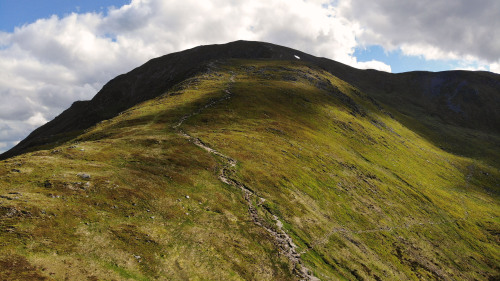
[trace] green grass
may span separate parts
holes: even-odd
[[[219,66],[216,73],[202,73],[188,86],[180,85],[164,95],[136,106],[113,119],[104,121],[63,145],[23,155],[0,162],[0,242],[2,253],[10,253],[0,264],[0,272],[8,270],[6,266],[23,257],[30,273],[50,279],[146,280],[294,280],[287,259],[281,255],[267,232],[252,222],[241,191],[218,180],[221,160],[180,137],[172,127],[182,117],[225,95],[224,89],[231,89],[231,97],[199,112],[185,121],[181,128],[207,145],[239,161],[234,176],[266,200],[264,206],[283,221],[285,229],[303,252],[302,260],[321,280],[403,280],[440,279],[485,280],[500,274],[499,217],[498,191],[500,171],[494,162],[477,157],[452,154],[413,130],[395,109],[384,105],[380,108],[365,95],[344,82],[314,67],[297,62],[255,61],[233,61]],[[458,138],[471,131],[449,126],[448,131]],[[480,152],[482,137],[467,150],[472,154]],[[77,173],[91,174],[91,180],[80,179]],[[259,214],[267,213],[259,206]],[[409,123],[417,120],[405,117]]]

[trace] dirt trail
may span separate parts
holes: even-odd
[[[259,196],[242,183],[230,177],[238,161],[210,147],[198,138],[191,136],[180,128],[185,121],[204,110],[230,98],[232,94],[230,91],[231,85],[227,89],[223,91],[227,94],[218,99],[213,100],[191,113],[183,116],[172,128],[177,130],[178,134],[204,150],[222,159],[223,163],[218,176],[221,181],[229,185],[231,185],[239,189],[243,192],[244,198],[247,204],[250,216],[253,222],[267,231],[273,238],[279,249],[280,253],[287,257],[290,261],[294,273],[302,280],[310,280],[315,281],[320,279],[312,275],[307,267],[302,263],[301,256],[297,251],[297,247],[290,236],[284,231],[282,221],[268,210],[263,209],[273,217],[275,223],[275,227],[271,226],[259,214],[253,202],[255,198],[257,202],[263,203],[265,199]],[[234,82],[234,76],[231,76],[230,83]]]

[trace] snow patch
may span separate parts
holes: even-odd
[[[300,60],[300,57],[296,55],[294,55],[295,58]]]

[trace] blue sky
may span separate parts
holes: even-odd
[[[471,70],[488,70],[500,74],[500,36],[495,36],[500,28],[500,0],[467,1],[463,0],[427,0],[411,1],[389,0],[254,0],[250,1],[218,0],[43,0],[0,0],[0,153],[12,147],[36,128],[52,119],[77,100],[91,99],[109,80],[138,66],[155,57],[200,45],[217,44],[243,39],[269,42],[290,47],[318,56],[325,57],[359,68],[369,68],[396,73],[417,70],[436,71],[460,69]]]
[[[405,55],[400,49],[391,51],[385,50],[381,45],[373,45],[366,47],[357,47],[353,55],[360,61],[364,61],[375,60],[383,62],[391,66],[391,71],[394,73],[399,73],[413,71],[431,71],[435,72],[459,69],[472,70],[488,70],[483,64],[476,62],[462,62],[456,59],[427,59],[422,55]]]
[[[386,51],[381,45],[374,45],[367,47],[359,47],[355,49],[354,55],[358,60],[363,61],[375,60],[383,62],[391,66],[392,73],[398,73],[418,70],[433,71],[443,71],[456,68],[457,62],[450,60],[427,60],[422,56],[410,56],[404,55],[400,50]]]
[[[0,30],[8,32],[12,32],[17,25],[17,27],[34,22],[38,19],[45,18],[55,15],[62,17],[68,14],[73,13],[98,12],[102,12],[106,13],[108,7],[112,6],[119,7],[131,2],[128,0],[52,0],[45,0],[41,1],[33,0],[0,0]]]

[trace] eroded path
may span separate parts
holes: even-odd
[[[191,117],[197,115],[205,109],[209,108],[232,97],[231,84],[223,91],[227,94],[218,99],[213,100],[191,113],[183,116],[172,128],[176,130],[179,135],[187,139],[195,145],[220,158],[223,164],[219,172],[219,180],[226,184],[233,186],[241,190],[248,207],[250,216],[253,222],[264,229],[271,235],[279,249],[280,253],[288,258],[294,273],[302,280],[321,280],[312,275],[311,271],[304,265],[301,259],[301,254],[297,252],[297,247],[290,236],[284,231],[282,222],[279,217],[273,214],[269,210],[263,209],[274,219],[275,226],[270,225],[265,219],[260,216],[253,202],[264,202],[266,198],[262,198],[242,183],[238,181],[230,176],[234,171],[237,161],[234,159],[208,146],[201,140],[192,136],[181,128],[182,124]],[[229,81],[234,82],[234,75]]]

